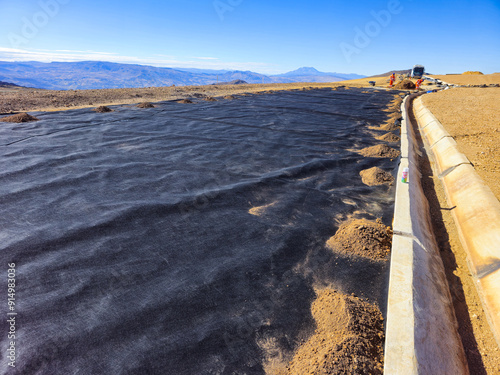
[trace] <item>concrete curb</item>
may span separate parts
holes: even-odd
[[[424,105],[420,97],[415,102],[416,117],[428,146],[435,156],[437,167],[450,207],[454,207],[452,212],[459,234],[461,242],[467,253],[469,269],[476,282],[476,286],[480,297],[489,323],[498,345],[500,346],[500,203],[495,196],[477,173],[467,158],[458,149],[454,140],[449,136],[436,141],[436,134],[445,132],[444,128]],[[430,126],[437,131],[427,130]],[[435,119],[429,123],[430,116]]]
[[[401,161],[398,173],[393,228],[394,232],[391,259],[386,331],[384,374],[398,374],[402,375],[417,374],[431,375],[436,374],[469,374],[463,348],[457,330],[457,325],[442,262],[433,234],[428,205],[420,183],[420,174],[418,170],[418,152],[413,131],[408,121],[409,98],[407,97],[402,105],[401,150]],[[401,183],[402,171],[405,166],[409,168],[409,183]]]

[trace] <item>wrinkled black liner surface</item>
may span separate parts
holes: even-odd
[[[2,373],[32,374],[263,374],[264,359],[290,356],[299,338],[305,338],[314,327],[309,308],[314,298],[313,285],[329,285],[382,304],[385,300],[388,264],[361,259],[350,259],[334,254],[324,246],[342,221],[354,214],[372,219],[381,216],[387,225],[392,221],[393,189],[363,186],[358,172],[376,165],[392,172],[397,160],[365,158],[347,149],[359,149],[381,143],[372,137],[383,132],[368,132],[368,125],[379,125],[388,118],[382,110],[393,98],[389,93],[320,89],[247,96],[215,102],[198,100],[194,105],[163,101],[151,110],[115,105],[114,112],[99,114],[86,109],[49,113],[34,113],[41,121],[24,124],[1,123],[0,132],[1,268],[7,273],[7,263],[16,262],[17,368],[8,370],[5,359],[0,366]],[[1,278],[2,312],[6,317],[6,276]],[[250,208],[267,205],[259,217],[251,214]],[[0,336],[2,352],[6,352],[8,341],[6,335]]]

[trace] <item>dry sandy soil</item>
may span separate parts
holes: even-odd
[[[329,374],[333,375],[344,374],[370,374],[375,375],[383,373],[383,317],[378,307],[356,297],[339,293],[332,289],[325,289],[317,292],[317,299],[313,302],[311,311],[317,327],[314,334],[299,348],[290,364],[286,368],[267,370],[271,375],[280,375]]]
[[[477,172],[489,186],[498,199],[500,199],[500,88],[457,88],[423,96],[423,102],[439,120],[456,141],[460,151],[464,153],[473,164]]]
[[[463,74],[435,75],[430,76],[439,79],[447,83],[459,85],[480,85],[487,84],[485,85],[494,84],[500,84],[500,73],[495,73],[493,74],[485,75],[479,74],[475,75]]]
[[[342,253],[351,256],[355,256],[364,257],[375,260],[387,260],[387,257],[391,250],[392,242],[392,229],[384,225],[380,222],[375,222],[364,219],[355,219],[341,225],[336,233],[327,242],[327,247],[333,251]]]

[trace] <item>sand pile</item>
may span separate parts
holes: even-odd
[[[360,174],[363,183],[369,186],[388,185],[393,185],[394,181],[394,177],[389,173],[378,167],[372,167],[374,168],[367,169],[360,172]]]
[[[100,106],[92,110],[99,113],[101,113],[113,112],[113,110],[106,106]]]
[[[403,99],[401,96],[397,95],[396,95],[392,101],[391,101],[386,109],[384,109],[384,111],[389,112],[399,111],[401,107],[402,101],[403,103]]]
[[[415,89],[416,87],[414,83],[410,80],[408,79],[406,79],[402,81],[393,86],[394,89]]]
[[[19,123],[38,121],[39,119],[26,113],[20,113],[11,116],[5,117],[0,119],[0,121],[4,122]]]
[[[390,132],[395,131],[400,129],[400,126],[398,122],[390,121],[389,121],[382,125],[379,130],[383,130],[388,131]]]
[[[227,100],[231,100],[235,99],[235,97],[231,95],[227,95],[223,97],[223,98]]]
[[[389,158],[395,158],[399,156],[400,152],[399,151],[388,146],[384,144],[380,144],[382,145],[378,145],[365,148],[357,152],[360,154],[366,157]]]
[[[375,260],[384,260],[390,252],[392,244],[392,231],[390,227],[387,227],[379,221],[375,222],[364,219],[354,219],[341,225],[335,234],[327,242],[327,247],[333,250],[344,254],[358,256]]]
[[[387,142],[394,143],[399,142],[401,138],[393,133],[387,133],[382,136],[376,138],[376,139]]]
[[[369,127],[372,129],[379,130],[383,130],[391,132],[394,131],[399,130],[400,125],[402,118],[400,112],[394,110],[394,112],[390,114],[387,120],[379,127]]]
[[[267,209],[276,205],[277,203],[277,201],[276,201],[266,205],[254,207],[249,210],[249,213],[252,215],[257,216],[261,216],[266,213]]]
[[[485,75],[482,72],[478,71],[467,71],[462,74],[464,75]]]
[[[152,103],[148,102],[142,102],[144,103],[140,103],[136,106],[139,108],[154,108],[154,105]]]
[[[186,104],[190,104],[194,103],[190,100],[188,99],[184,99],[182,100],[178,100],[177,103]]]
[[[218,100],[210,96],[207,97],[203,99],[206,101],[214,102]]]
[[[286,370],[279,373],[296,375],[313,374],[383,374],[383,342],[384,338],[383,317],[378,307],[353,296],[344,295],[331,289],[326,289],[319,292],[317,298],[312,305],[312,314],[316,322],[317,327],[314,335],[298,349],[293,359]]]

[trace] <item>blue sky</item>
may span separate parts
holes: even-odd
[[[317,0],[302,1],[294,0],[143,0],[139,1],[117,0],[0,0],[0,60],[70,61],[97,60],[144,64],[156,66],[251,70],[267,74],[280,73],[311,65],[321,71],[366,74],[382,73],[390,70],[411,68],[415,64],[423,64],[431,73],[460,73],[467,70],[479,70],[485,73],[500,72],[500,0],[451,0],[439,1],[421,0],[357,1]]]

